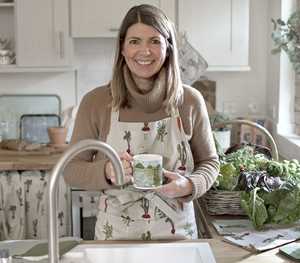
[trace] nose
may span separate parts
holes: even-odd
[[[141,53],[145,55],[147,55],[151,54],[151,50],[149,45],[147,44],[142,44],[140,50]]]

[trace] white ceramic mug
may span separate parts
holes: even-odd
[[[163,159],[161,155],[153,154],[138,154],[140,155],[135,155],[133,158],[133,170],[134,186],[137,188],[145,189],[149,189],[157,187],[161,185],[162,185],[163,179],[162,171],[163,163]]]

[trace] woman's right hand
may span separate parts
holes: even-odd
[[[129,153],[125,152],[122,152],[118,154],[120,158],[123,166],[124,174],[124,182],[127,183],[132,182],[133,176],[132,178],[133,171],[131,163],[133,159],[133,158]],[[115,185],[116,183],[116,175],[112,164],[109,160],[105,165],[105,176],[111,183]]]

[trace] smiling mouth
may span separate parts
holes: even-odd
[[[148,61],[142,60],[135,60],[136,63],[140,65],[149,65],[153,63],[152,59],[151,61],[147,60]]]

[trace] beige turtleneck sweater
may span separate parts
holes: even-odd
[[[184,86],[183,100],[179,108],[179,113],[181,117],[184,130],[189,139],[195,166],[194,170],[189,179],[193,184],[193,194],[185,199],[187,202],[204,194],[212,185],[218,175],[219,169],[219,163],[212,135],[207,111],[203,97],[197,90],[191,87]],[[108,86],[99,87],[86,94],[82,100],[78,111],[71,141],[71,145],[83,139],[98,139],[105,142],[110,128],[111,109],[110,105],[111,101],[110,89],[108,84]],[[125,80],[129,95],[130,108],[120,109],[120,120],[131,122],[149,122],[159,120],[168,116],[162,106],[165,95],[164,83],[166,75],[161,73],[155,82],[152,90],[145,94],[140,94],[137,89],[134,82],[129,74],[125,74]],[[67,165],[64,176],[66,182],[74,187],[89,190],[96,190],[109,189],[115,187],[107,182],[104,175],[104,167],[107,160],[103,154],[90,151],[86,151],[77,156],[72,162]]]

